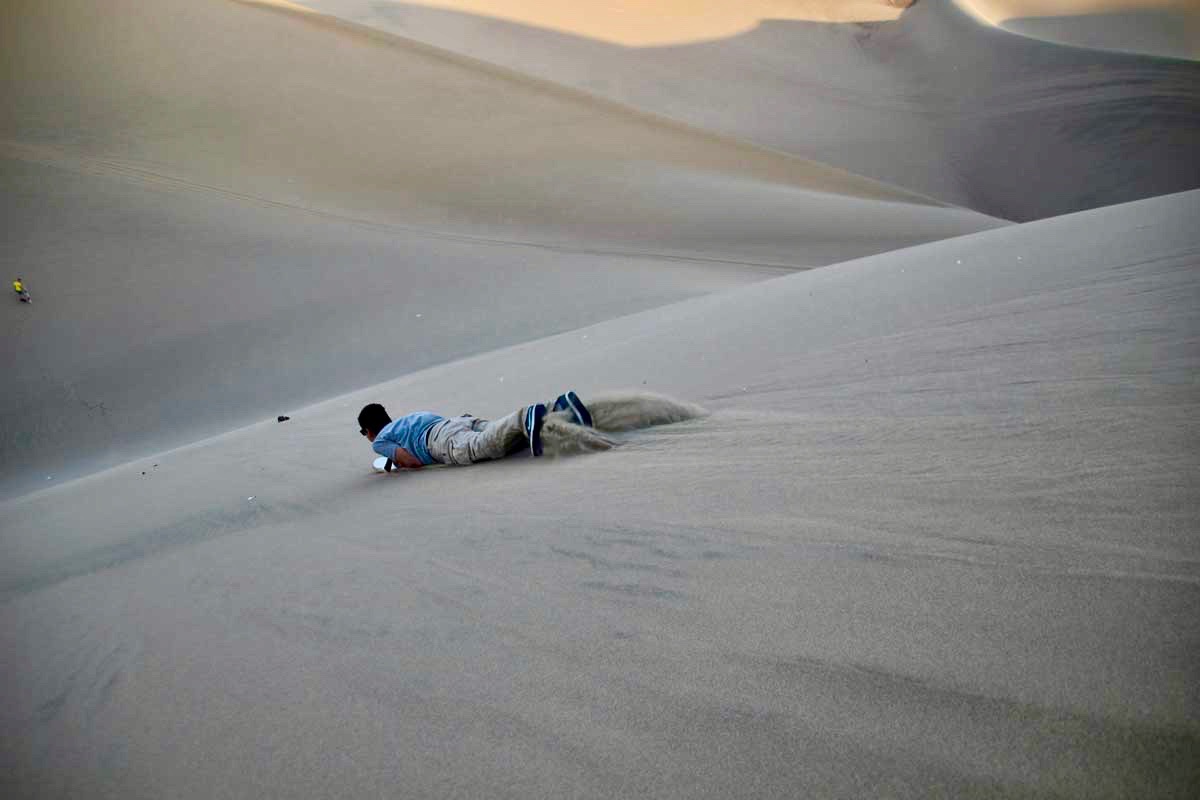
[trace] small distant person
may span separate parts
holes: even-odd
[[[414,469],[433,464],[464,465],[506,457],[527,448],[535,458],[543,453],[541,431],[547,412],[547,404],[539,403],[525,407],[494,421],[478,418],[470,414],[449,418],[430,412],[416,412],[392,420],[382,405],[373,403],[365,406],[358,416],[359,432],[370,441],[376,453],[388,459],[385,469],[390,473],[393,468]],[[593,427],[591,414],[575,392],[569,391],[557,398],[552,407],[576,424]]]
[[[25,288],[22,277],[18,277],[13,282],[13,288],[18,297],[21,302],[29,302],[30,298],[29,294]]]

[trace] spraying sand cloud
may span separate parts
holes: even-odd
[[[616,439],[604,434],[625,432],[699,418],[709,414],[705,409],[695,404],[651,392],[625,391],[597,395],[588,399],[588,406],[593,418],[594,428],[590,429],[571,423],[566,412],[559,412],[548,416],[542,435],[547,454],[557,456],[608,450],[617,445]]]
[[[588,402],[596,429],[606,432],[620,432],[684,421],[708,415],[707,411],[700,406],[663,395],[646,392],[629,391],[597,395]]]

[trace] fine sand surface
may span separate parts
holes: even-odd
[[[30,286],[35,303],[5,305],[0,437],[0,793],[2,798],[624,797],[1193,797],[1200,789],[1200,390],[1200,189],[1196,62],[1070,47],[1017,34],[945,0],[922,0],[901,15],[872,3],[611,1],[603,14],[537,0],[495,2],[504,19],[468,14],[468,0],[410,4],[348,0],[13,0],[0,6],[0,263]],[[547,422],[547,457],[381,475],[354,419],[362,404],[497,416],[573,387],[595,406],[599,433]],[[687,26],[665,25],[688,6],[705,9]]]
[[[302,410],[283,426],[271,421],[4,504],[0,668],[6,677],[0,724],[6,796],[812,797],[949,796],[1187,797],[1200,781],[1200,648],[1196,372],[1200,365],[1200,193],[1188,193],[963,237],[758,283],[447,364]],[[585,396],[626,386],[700,402],[710,416],[627,434],[607,453],[385,475],[370,472],[371,453],[351,428],[361,403],[498,414],[572,384]]]
[[[0,158],[0,181],[6,188],[5,219],[14,232],[5,244],[34,294],[34,306],[5,305],[5,389],[0,398],[0,495],[12,495],[259,420],[289,414],[298,406],[437,363],[782,273],[773,267],[546,247],[367,225],[160,183]]]
[[[761,20],[756,28],[736,36],[656,47],[620,47],[602,33],[571,33],[495,17],[483,17],[397,0],[302,0],[314,10],[552,80],[636,108],[848,170],[1007,219],[1023,221],[1200,187],[1200,63],[1064,47],[1009,33],[981,22],[950,0],[921,0],[894,22],[832,24],[800,13]],[[1115,36],[1128,41],[1135,28],[1114,26]]]
[[[328,19],[226,0],[166,0],[149,5],[131,0],[17,0],[1,8],[0,172],[6,273],[27,279],[36,307],[5,310],[5,392],[0,403],[0,496],[190,441],[425,366],[772,275],[1005,224],[832,168],[632,112],[567,89]]]

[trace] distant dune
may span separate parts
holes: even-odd
[[[1194,143],[1200,139],[1200,63],[1064,47],[1005,32],[982,23],[950,0],[921,0],[894,22],[832,24],[804,16],[802,3],[791,17],[764,18],[755,29],[726,39],[662,47],[629,48],[549,29],[393,0],[304,0],[306,7],[559,82],[633,107],[848,170],[1002,218],[1022,221],[1200,187],[1200,161]],[[1132,29],[1115,26],[1127,39]]]
[[[629,47],[664,46],[727,38],[744,33],[764,20],[798,20],[835,23],[895,20],[903,8],[912,4],[911,0],[746,0],[736,3],[713,0],[625,0],[619,3],[608,0],[577,0],[567,3],[556,0],[417,0],[413,2],[387,2],[374,2],[375,14],[403,20],[406,7],[422,6],[512,22]],[[268,5],[293,6],[292,0],[240,0]],[[304,7],[317,5],[303,2]]]
[[[1053,42],[1085,47],[1190,59],[1200,59],[1200,6],[1191,0],[958,0],[962,7],[987,22],[1009,31]]]

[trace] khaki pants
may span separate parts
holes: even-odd
[[[524,430],[524,416],[527,409],[523,408],[497,420],[491,421],[467,415],[447,419],[434,425],[429,431],[427,437],[427,449],[431,457],[438,463],[456,465],[466,465],[482,461],[501,458],[528,447],[528,439]]]

